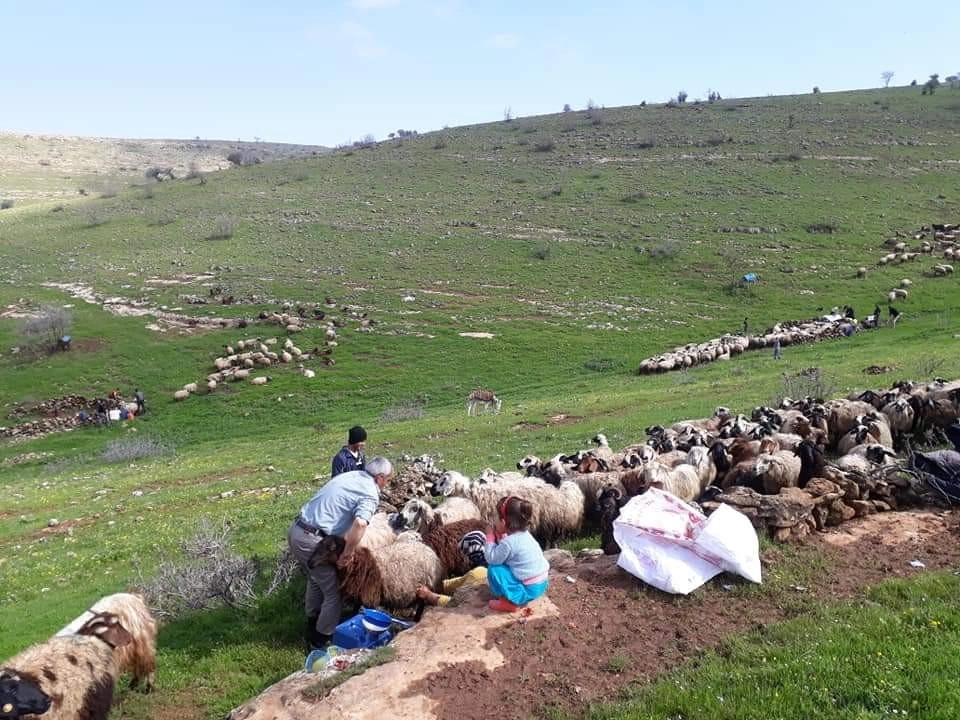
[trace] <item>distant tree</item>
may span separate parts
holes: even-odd
[[[247,151],[241,151],[234,151],[227,155],[227,160],[236,167],[261,163],[261,158]]]
[[[165,179],[175,179],[172,167],[155,167],[157,166],[148,168],[145,172],[145,176],[146,178],[155,180],[159,182]]]
[[[722,99],[718,91],[708,90],[708,95],[707,95],[709,103],[713,103]]]
[[[939,75],[937,74],[932,74],[928,80],[924,83],[922,91],[922,95],[933,95],[936,89],[936,88],[940,86]]]
[[[913,79],[910,84],[911,87],[913,87],[917,86],[917,80],[915,79]]]
[[[688,95],[685,90],[679,90],[678,94],[676,99],[678,104],[682,104],[686,102]]]
[[[505,122],[510,122],[513,118],[512,110],[510,106],[505,106],[503,113],[503,117]]]
[[[945,80],[949,85],[950,87],[955,89],[960,87],[960,72],[956,75],[952,75],[945,78]]]
[[[572,109],[569,103],[565,103],[563,107],[563,111],[564,113],[568,113],[572,111]]]
[[[27,344],[32,346],[39,350],[50,353],[56,351],[60,345],[60,339],[69,333],[71,322],[71,316],[69,311],[59,306],[51,305],[44,305],[34,314],[24,320],[21,327],[21,332]]]
[[[884,88],[888,87],[891,80],[895,73],[892,71],[885,71],[881,73],[881,77],[884,82]]]
[[[813,94],[820,94],[821,91],[820,90],[819,86],[814,86],[813,91],[812,89]]]
[[[586,105],[586,110],[588,111],[592,111],[597,109],[597,105],[596,104],[592,98],[589,98]]]

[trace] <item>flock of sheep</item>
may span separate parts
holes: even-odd
[[[813,478],[859,477],[888,467],[906,438],[949,426],[960,418],[960,382],[936,381],[923,385],[901,381],[886,391],[866,391],[853,397],[823,402],[785,399],[779,408],[757,407],[748,418],[718,407],[712,417],[647,428],[647,440],[614,453],[603,434],[594,437],[595,447],[542,460],[531,455],[520,460],[515,471],[485,471],[473,480],[454,470],[443,472],[427,468],[417,497],[411,497],[400,507],[397,493],[390,496],[395,506],[376,514],[351,565],[346,568],[342,581],[345,594],[360,601],[401,610],[415,602],[414,591],[421,583],[436,589],[442,579],[461,570],[455,543],[466,530],[484,528],[487,519],[496,516],[496,501],[508,494],[530,499],[536,509],[530,530],[545,547],[582,532],[585,525],[599,526],[605,548],[618,510],[631,497],[657,486],[691,503],[718,499],[735,486],[746,486],[760,493],[775,495],[783,488],[804,488]],[[430,494],[444,498],[435,508],[427,501]],[[824,459],[827,451],[838,456],[831,463]]]
[[[259,368],[269,368],[277,364],[288,364],[296,362],[299,372],[307,379],[315,377],[315,371],[304,366],[304,362],[317,355],[325,365],[332,365],[334,361],[330,355],[332,348],[337,346],[337,335],[335,330],[331,324],[325,331],[325,349],[317,348],[306,354],[288,336],[281,345],[276,337],[264,339],[256,338],[239,340],[233,345],[224,346],[225,353],[214,360],[215,372],[207,376],[205,386],[208,393],[214,392],[220,384],[228,381],[236,382],[245,380],[254,385],[264,385],[272,379],[269,375],[253,375]],[[173,399],[177,401],[185,400],[192,394],[197,392],[202,384],[191,381],[173,393]]]
[[[805,321],[785,321],[758,335],[726,335],[699,343],[691,343],[643,360],[637,370],[638,374],[649,374],[683,369],[720,360],[727,360],[746,351],[771,347],[777,339],[783,347],[803,343],[816,342],[849,334],[858,323],[856,319],[845,315],[835,308],[832,312],[824,317]],[[957,237],[960,227],[948,224],[935,224],[930,227],[924,227],[909,237],[923,242],[915,251],[911,251],[903,238],[907,235],[899,232],[885,243],[893,250],[879,259],[878,265],[882,266],[915,260],[922,256],[940,253],[945,260],[960,258],[960,248],[957,244]],[[904,277],[897,286],[886,293],[886,300],[891,303],[908,298],[913,281]],[[927,274],[933,277],[945,277],[955,272],[952,264],[945,262],[933,265]],[[873,328],[880,326],[880,319],[876,311],[864,320],[862,327]],[[867,277],[868,268],[863,266],[857,269],[857,278]]]

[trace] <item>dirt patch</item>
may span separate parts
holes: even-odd
[[[531,430],[541,429],[547,426],[541,423],[527,422],[516,423],[510,430],[516,431]]]
[[[74,337],[71,341],[70,348],[70,352],[74,352],[95,353],[111,345],[106,339],[100,337],[78,338]]]

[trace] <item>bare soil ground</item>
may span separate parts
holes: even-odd
[[[345,682],[322,701],[308,699],[301,691],[311,683],[311,676],[299,672],[230,715],[236,720],[303,718],[318,716],[356,720],[434,718],[441,720],[478,720],[541,717],[556,709],[576,717],[592,703],[615,699],[628,684],[648,680],[692,658],[727,637],[802,613],[799,596],[811,601],[853,598],[881,580],[933,570],[960,568],[960,513],[901,512],[873,515],[811,537],[795,549],[802,563],[819,569],[806,585],[759,592],[737,592],[738,579],[724,574],[686,598],[655,591],[618,568],[613,557],[580,558],[554,568],[548,598],[531,605],[532,614],[498,615],[485,609],[486,589],[474,590],[457,609],[429,610],[417,629],[400,634],[395,643],[397,659]],[[785,564],[785,550],[775,548],[764,553],[764,573],[772,573]],[[911,560],[922,560],[926,568],[911,567]]]

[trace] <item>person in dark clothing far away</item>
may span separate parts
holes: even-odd
[[[364,451],[367,434],[362,426],[353,426],[348,432],[348,442],[332,460],[332,478],[344,472],[364,469],[365,460]]]
[[[138,388],[134,391],[134,397],[137,407],[136,414],[139,418],[145,411],[145,397],[143,392]]]

